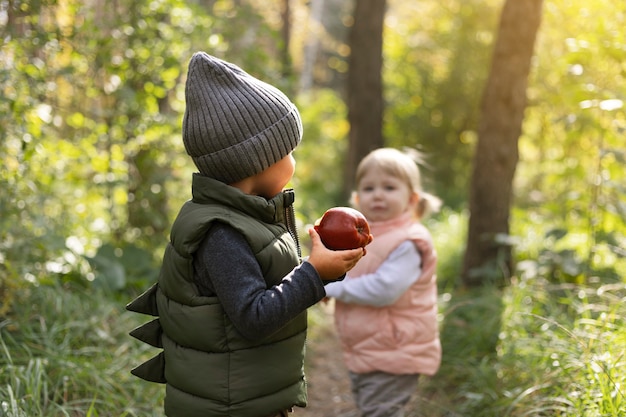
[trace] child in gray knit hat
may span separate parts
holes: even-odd
[[[307,402],[303,362],[307,323],[306,309],[326,297],[324,284],[343,277],[364,254],[364,250],[331,251],[325,248],[314,229],[308,230],[313,245],[309,257],[302,262],[293,213],[294,192],[283,189],[294,175],[295,163],[292,152],[302,138],[301,118],[295,105],[278,89],[253,77],[238,67],[199,51],[191,58],[186,83],[186,109],[183,121],[183,143],[199,171],[192,176],[192,199],[184,204],[172,227],[158,282],[127,306],[129,310],[154,316],[154,320],[134,330],[131,335],[162,350],[152,359],[132,370],[132,374],[149,381],[166,384],[165,412],[168,417],[255,417],[284,416],[295,406],[305,407]]]

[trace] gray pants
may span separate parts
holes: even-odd
[[[352,385],[352,392],[357,406],[361,413],[361,417],[404,417],[405,413],[404,407],[416,392],[419,374],[402,375],[397,375],[380,372],[375,372],[364,374],[358,374],[350,372],[350,377]]]

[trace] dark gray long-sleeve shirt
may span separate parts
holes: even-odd
[[[275,332],[303,311],[318,302],[326,295],[323,282],[312,265],[305,261],[283,278],[280,284],[268,288],[259,265],[248,243],[240,233],[228,225],[217,222],[208,232],[194,256],[194,278],[201,295],[218,297],[228,317],[243,337],[253,340],[263,338]]]

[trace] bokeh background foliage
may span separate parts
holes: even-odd
[[[299,102],[305,125],[305,139],[296,153],[299,161],[295,182],[302,224],[312,223],[328,206],[348,203],[340,200],[341,166],[346,150],[347,122],[342,86],[346,75],[346,35],[350,22],[350,8],[336,6],[312,23],[305,3],[291,2],[291,42],[287,46],[281,34],[281,9],[278,3],[268,8],[257,2],[214,1],[207,4],[167,0],[134,2],[114,6],[70,1],[2,2],[0,19],[4,42],[0,58],[0,122],[3,138],[0,148],[3,168],[0,173],[2,220],[0,255],[3,261],[0,289],[24,280],[81,279],[98,271],[99,259],[119,258],[126,249],[157,262],[167,229],[181,202],[188,198],[188,180],[193,168],[181,144],[180,131],[186,63],[193,51],[202,49],[236,62],[251,72],[280,86]],[[511,228],[524,239],[531,235],[524,229],[535,223],[535,233],[544,239],[546,224],[568,232],[558,242],[587,261],[587,268],[613,266],[617,275],[623,275],[624,203],[624,71],[624,8],[609,1],[596,0],[591,4],[547,0],[529,86],[529,99],[516,182],[516,215]],[[426,187],[442,197],[451,210],[464,210],[481,92],[487,72],[500,1],[391,2],[387,11],[384,49],[385,139],[388,145],[419,147],[427,156],[424,166]],[[320,53],[312,65],[303,55],[314,38]],[[125,277],[141,285],[154,273],[148,270]],[[118,280],[117,287],[134,283]],[[307,73],[313,83],[303,82]]]

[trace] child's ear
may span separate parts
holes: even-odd
[[[416,192],[413,192],[410,197],[409,200],[409,205],[413,207],[417,207],[419,203],[420,199],[420,194]]]
[[[356,191],[352,191],[350,200],[350,204],[354,207],[358,207],[359,203],[358,193]]]

